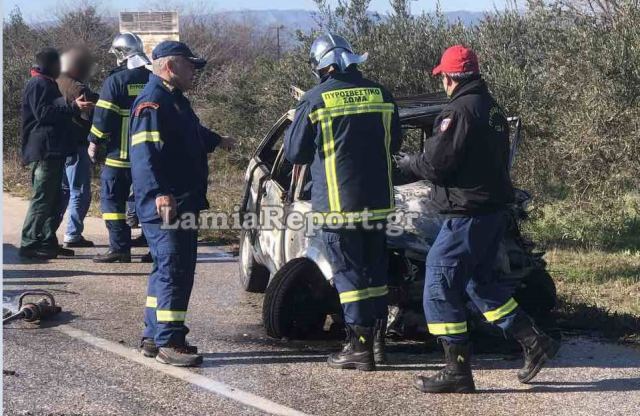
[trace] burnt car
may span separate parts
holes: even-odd
[[[313,337],[341,326],[341,310],[337,292],[332,284],[332,272],[319,234],[308,235],[306,228],[285,226],[291,216],[310,213],[312,180],[309,165],[293,165],[284,158],[283,141],[285,132],[295,115],[292,109],[280,118],[263,139],[250,161],[246,173],[241,215],[245,219],[251,214],[255,226],[246,228],[240,235],[240,282],[245,291],[264,293],[263,322],[267,333],[270,337],[301,339]],[[422,304],[426,256],[438,233],[443,217],[431,207],[429,195],[432,187],[427,181],[404,177],[396,169],[393,173],[394,191],[397,210],[414,213],[413,220],[403,226],[404,232],[388,236],[389,275],[389,321],[388,332],[398,336],[427,333]],[[531,197],[526,191],[516,190],[516,202],[510,206],[510,224],[501,244],[494,269],[500,279],[509,283],[519,304],[538,322],[545,325],[556,302],[556,290],[540,252],[535,252],[534,245],[521,234],[520,227],[527,217],[527,205]],[[434,120],[448,100],[443,94],[425,94],[398,100],[404,139],[403,150],[415,151],[422,149],[433,128]],[[479,311],[469,302],[469,319],[472,330],[499,335],[493,327],[485,323]],[[514,159],[520,135],[521,124],[518,118],[512,117],[510,165]]]

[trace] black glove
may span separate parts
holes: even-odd
[[[404,153],[399,153],[396,155],[394,155],[394,160],[398,169],[399,169],[402,174],[406,176],[413,175],[413,170],[412,172],[411,166],[414,156],[415,155],[411,155]]]

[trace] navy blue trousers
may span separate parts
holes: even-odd
[[[334,284],[339,294],[346,324],[372,327],[376,319],[382,319],[387,317],[388,311],[387,305],[388,257],[386,250],[386,235],[384,230],[343,229],[337,230],[323,229],[322,236],[326,248],[328,259],[332,266]]]
[[[108,166],[104,166],[101,175],[101,209],[109,234],[109,239],[110,247],[113,251],[126,253],[130,252],[131,246],[131,230],[129,226],[126,222],[126,205],[130,190],[131,184],[131,171],[127,168],[117,168]]]
[[[484,315],[486,320],[495,324],[506,330],[512,325],[516,314],[522,313],[516,302],[512,297],[512,289],[500,283],[493,269],[498,251],[507,223],[507,213],[502,211],[494,214],[460,218],[449,218],[445,220],[436,239],[427,256],[423,302],[429,332],[449,342],[458,343],[468,341],[467,317],[465,307],[465,292]]]
[[[145,327],[143,334],[143,338],[153,338],[158,346],[172,345],[181,346],[185,344],[185,336],[189,331],[185,324],[187,309],[193,285],[197,256],[197,230],[179,229],[167,229],[162,227],[162,222],[158,220],[153,222],[143,222],[141,225],[154,261],[152,271],[149,277],[146,305],[144,317]]]

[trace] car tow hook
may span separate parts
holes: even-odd
[[[27,322],[37,322],[51,317],[61,312],[61,307],[56,305],[55,300],[52,294],[43,290],[33,290],[29,291],[26,291],[21,294],[18,301],[18,312],[7,316],[3,317],[3,324],[5,324],[15,320],[23,319]],[[23,303],[24,299],[30,296],[43,296],[41,299],[34,303]]]

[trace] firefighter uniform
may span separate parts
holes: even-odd
[[[490,94],[483,80],[478,78],[462,84],[454,92],[450,101],[435,122],[434,135],[426,141],[425,152],[412,160],[412,170],[433,183],[432,199],[441,213],[448,216],[428,254],[424,298],[424,306],[429,332],[450,342],[466,342],[468,335],[464,297],[465,291],[488,320],[507,330],[519,309],[509,289],[500,285],[494,276],[493,268],[499,244],[502,239],[507,222],[507,204],[513,201],[514,194],[508,170],[509,140],[509,128],[505,115]]]
[[[145,313],[145,326],[143,338],[152,338],[157,346],[184,346],[188,329],[184,324],[194,278],[197,252],[197,230],[183,227],[165,227],[157,211],[155,200],[160,195],[173,195],[177,203],[177,213],[179,218],[184,214],[198,214],[200,210],[208,208],[206,197],[208,174],[207,154],[213,151],[221,140],[220,136],[201,125],[188,100],[181,92],[156,75],[152,74],[147,85],[140,94],[132,107],[129,133],[131,146],[131,166],[137,214],[154,260],[154,266],[149,279]]]
[[[471,354],[464,298],[466,294],[484,315],[487,321],[497,325],[522,344],[525,365],[518,375],[520,382],[527,382],[535,376],[546,361],[557,353],[560,344],[538,329],[512,296],[512,290],[498,280],[493,269],[498,249],[508,223],[508,205],[515,199],[508,166],[509,150],[509,128],[506,116],[492,96],[480,74],[477,57],[473,51],[460,44],[445,50],[440,64],[433,71],[434,75],[446,74],[442,78],[451,99],[435,122],[433,134],[426,142],[424,152],[400,159],[398,166],[403,172],[411,171],[433,183],[431,198],[441,213],[448,216],[426,258],[426,275],[423,300],[429,333],[440,337],[445,353],[446,366],[431,377],[416,376],[414,384],[420,391],[434,393],[468,393],[476,391],[470,363]],[[452,74],[463,74],[456,85]]]
[[[311,174],[314,179],[312,190],[312,208],[326,225],[355,224],[356,229],[324,227],[322,236],[333,271],[333,281],[339,293],[346,324],[372,328],[376,318],[387,319],[387,262],[385,233],[382,226],[387,216],[394,211],[394,198],[391,171],[391,154],[400,149],[401,133],[397,107],[391,94],[382,86],[363,77],[357,69],[351,67],[343,72],[333,72],[321,78],[320,84],[305,94],[297,106],[294,120],[285,137],[285,157],[294,164],[311,163]],[[378,222],[379,229],[366,230],[361,226],[364,214],[373,223]]]
[[[101,208],[108,231],[111,250],[118,253],[130,253],[131,231],[126,222],[126,204],[131,184],[131,177],[129,157],[128,131],[129,127],[129,113],[133,102],[147,82],[150,73],[144,66],[128,70],[125,63],[114,70],[104,82],[100,94],[100,98],[96,105],[89,137],[89,141],[99,145],[106,145],[106,160],[101,175]]]

